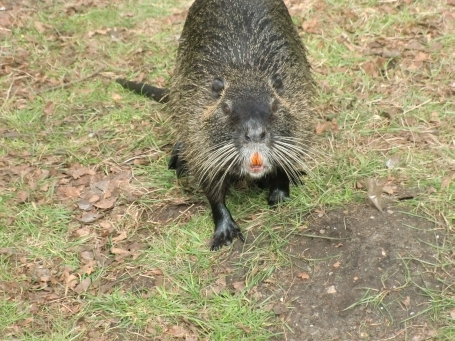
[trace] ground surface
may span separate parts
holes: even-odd
[[[0,340],[322,340],[455,340],[455,202],[455,82],[455,8],[453,0],[353,1],[285,1],[308,51],[319,88],[315,104],[319,122],[315,129],[315,160],[308,160],[311,169],[302,186],[292,188],[292,201],[273,210],[267,208],[264,193],[241,182],[232,189],[227,204],[247,239],[214,253],[207,250],[213,227],[205,197],[188,179],[178,182],[166,166],[173,143],[169,137],[171,125],[162,106],[123,90],[113,81],[118,76],[165,86],[171,75],[179,36],[190,1],[167,0],[131,1],[127,0],[21,1],[0,0],[0,195]]]

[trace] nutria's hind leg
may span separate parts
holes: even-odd
[[[206,189],[205,191],[212,210],[213,219],[215,224],[215,229],[211,244],[210,251],[216,251],[225,245],[230,245],[235,238],[239,238],[242,242],[246,241],[238,226],[233,219],[228,209],[225,204],[225,197],[227,189],[226,181],[222,186],[219,193],[214,193],[211,191]]]
[[[276,172],[276,173],[269,175],[267,179],[269,184],[269,191],[268,204],[273,207],[289,199],[290,197],[290,181],[286,173],[279,167]]]
[[[181,158],[180,153],[181,155],[182,146],[181,142],[177,142],[174,146],[171,156],[171,157],[168,163],[168,169],[172,169],[176,170],[176,174],[177,178],[181,178],[187,172],[186,161]]]

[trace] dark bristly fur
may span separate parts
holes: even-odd
[[[273,206],[289,198],[289,185],[291,181],[298,182],[301,171],[307,169],[305,160],[311,159],[310,144],[313,130],[311,101],[314,86],[305,49],[282,0],[196,0],[191,7],[181,37],[176,66],[168,91],[139,83],[119,81],[122,86],[162,102],[167,102],[167,108],[172,118],[176,144],[168,168],[176,169],[178,177],[187,171],[195,177],[204,191],[211,205],[215,226],[211,249],[216,250],[231,243],[236,236],[244,242],[243,236],[225,204],[225,197],[230,181],[243,177],[253,178],[269,188],[268,203]]]

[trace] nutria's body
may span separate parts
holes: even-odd
[[[282,0],[196,0],[191,7],[183,30],[179,47],[176,66],[169,90],[165,90],[152,87],[145,89],[143,84],[119,81],[124,86],[167,104],[174,126],[176,146],[168,166],[177,170],[178,176],[187,170],[198,180],[210,203],[215,224],[215,231],[211,248],[215,250],[237,238],[245,240],[225,205],[225,196],[230,180],[243,177],[259,179],[269,187],[270,192],[268,201],[271,207],[288,198],[290,181],[298,179],[298,169],[304,168],[313,129],[312,120],[311,98],[313,93],[313,81],[303,45]]]

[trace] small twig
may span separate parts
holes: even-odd
[[[403,111],[402,115],[406,114],[410,112],[423,106],[431,101],[431,99],[428,99],[428,100],[422,103],[411,108],[404,111]]]
[[[51,91],[59,89],[63,89],[71,86],[78,83],[86,80],[95,76],[104,70],[105,66],[98,68],[96,71],[91,74],[79,79],[63,84],[46,88],[44,89],[39,90],[34,94],[41,94],[45,92]]]
[[[330,240],[346,240],[350,238],[343,238],[333,237],[317,235],[301,233],[298,234],[298,235],[311,238],[327,239]]]

